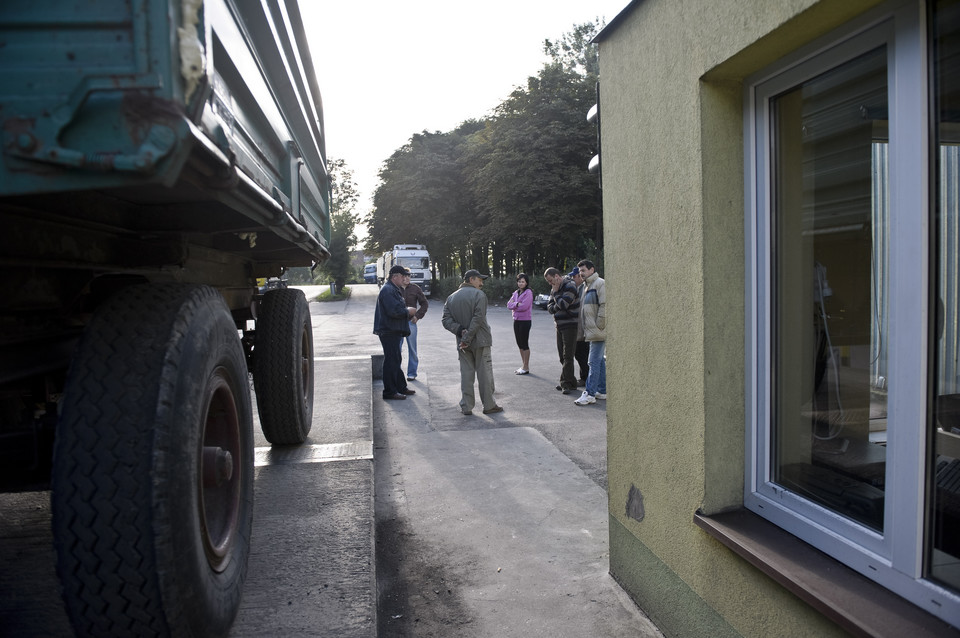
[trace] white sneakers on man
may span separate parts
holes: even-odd
[[[581,396],[575,400],[575,404],[583,406],[590,404],[596,403],[596,398],[593,396],[588,394],[587,391],[583,391]]]
[[[599,393],[599,392],[594,395],[597,400],[606,400],[608,396],[604,393]]]

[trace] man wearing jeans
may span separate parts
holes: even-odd
[[[417,324],[427,312],[428,302],[420,286],[412,283],[409,270],[403,276],[403,292],[405,303],[408,308],[417,308],[416,314],[409,319],[409,326],[410,334],[406,336],[408,357],[407,362],[407,380],[412,381],[416,380],[418,369],[419,359],[417,351]]]
[[[583,259],[578,264],[584,285],[580,308],[580,318],[586,340],[589,344],[589,370],[586,387],[581,396],[574,402],[578,405],[583,406],[595,403],[597,399],[606,399],[605,348],[605,281],[597,275],[593,261]]]

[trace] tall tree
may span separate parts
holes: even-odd
[[[545,40],[543,48],[546,53],[554,63],[558,63],[567,71],[574,72],[586,78],[595,80],[599,75],[599,64],[596,45],[591,42],[605,24],[598,17],[596,22],[589,22],[574,26],[571,31],[563,34],[559,40]]]
[[[357,241],[354,232],[358,220],[354,212],[359,196],[356,184],[353,179],[353,173],[342,159],[328,159],[328,168],[331,184],[331,200],[330,204],[331,224],[330,258],[320,266],[319,276],[334,280],[337,292],[339,292],[354,273],[352,262],[352,249]]]
[[[592,257],[596,262],[602,253],[601,208],[597,180],[586,171],[588,161],[596,152],[596,132],[585,116],[596,99],[595,89],[597,78],[596,47],[591,42],[599,27],[593,23],[579,25],[556,41],[544,41],[544,51],[549,59],[537,75],[515,91],[484,121],[467,121],[452,132],[418,133],[384,162],[371,214],[365,221],[369,229],[368,249],[379,251],[401,242],[427,243],[436,262],[463,270],[468,267],[489,268],[499,274],[520,265],[528,272],[536,272],[546,265],[565,266],[564,258]]]
[[[376,251],[382,251],[397,243],[421,243],[427,245],[435,260],[441,262],[458,251],[470,229],[475,209],[470,192],[465,185],[460,162],[461,149],[465,136],[481,127],[482,123],[469,120],[450,133],[426,132],[416,134],[385,162],[380,172],[381,182],[374,194],[374,208],[366,222],[369,228],[367,248]]]
[[[564,266],[559,260],[581,256],[584,240],[597,243],[601,211],[597,182],[586,170],[588,159],[595,151],[595,129],[584,118],[595,100],[596,66],[589,61],[595,57],[595,46],[589,43],[597,28],[591,23],[578,26],[558,43],[545,42],[544,51],[552,58],[535,77],[529,77],[526,88],[518,88],[495,111],[484,130],[472,136],[466,172],[484,223],[475,233],[475,238],[497,243],[502,250],[519,252],[525,269],[532,269],[545,265]]]

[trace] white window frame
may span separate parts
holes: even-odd
[[[929,243],[930,134],[926,7],[922,0],[897,0],[877,8],[746,80],[744,98],[746,281],[746,456],[744,506],[954,626],[960,626],[960,595],[923,578],[927,429],[927,333],[930,247]],[[770,99],[853,58],[885,44],[887,48],[889,119],[890,229],[888,428],[883,534],[779,487],[771,480],[772,374],[772,210],[772,164]]]

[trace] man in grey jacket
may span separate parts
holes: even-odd
[[[605,341],[606,331],[605,306],[606,299],[604,279],[599,276],[592,261],[584,259],[577,264],[584,281],[584,290],[581,300],[580,317],[585,339],[589,344],[589,372],[585,389],[579,399],[575,400],[575,404],[583,406],[595,403],[597,399],[606,399]]]
[[[487,296],[482,292],[483,282],[488,276],[471,269],[465,272],[462,285],[447,298],[444,305],[442,319],[443,327],[457,337],[458,352],[460,367],[462,397],[459,405],[464,415],[471,415],[475,404],[474,378],[477,382],[484,414],[502,412],[503,408],[497,405],[494,398],[494,382],[491,357],[492,335],[486,318]]]

